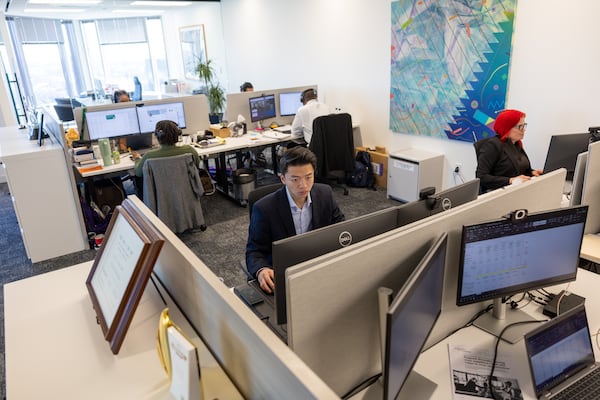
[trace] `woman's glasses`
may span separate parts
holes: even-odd
[[[517,125],[517,129],[521,131],[524,131],[527,127],[528,124],[526,123],[522,124]]]

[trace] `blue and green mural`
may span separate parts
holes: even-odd
[[[491,127],[497,113],[505,107],[516,0],[400,0],[391,2],[392,29],[391,48],[390,130],[397,132],[472,142],[494,134]]]

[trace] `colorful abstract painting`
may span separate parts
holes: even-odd
[[[395,132],[473,142],[493,134],[492,126],[497,113],[505,107],[516,0],[400,0],[391,2],[391,77],[390,100],[390,129]]]

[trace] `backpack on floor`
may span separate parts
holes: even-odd
[[[365,187],[375,189],[375,179],[371,163],[370,154],[366,151],[359,151],[356,153],[354,170],[350,173],[347,180],[347,184],[352,187]]]

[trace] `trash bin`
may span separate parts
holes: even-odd
[[[249,193],[256,188],[257,174],[255,169],[245,168],[241,168],[233,171],[232,174],[232,180],[233,186],[234,198],[242,203],[246,203],[248,198]]]

